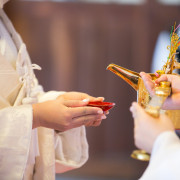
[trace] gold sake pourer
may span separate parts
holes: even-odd
[[[109,64],[106,69],[111,71],[120,77],[132,87],[137,91],[137,102],[144,108],[146,108],[149,103],[149,102],[151,99],[149,92],[147,90],[141,77],[138,73],[125,68],[115,64]],[[180,129],[180,121],[177,119],[180,119],[180,110],[164,110],[164,111],[170,118],[173,122],[176,129]],[[169,82],[163,82],[160,82],[160,86],[156,88],[163,88],[166,86],[168,86]],[[157,78],[154,73],[150,73],[149,74],[152,78],[152,80],[158,79]],[[160,75],[165,73],[162,71],[157,71]],[[160,92],[161,91],[157,92],[160,93]]]
[[[163,81],[158,84],[160,85],[155,88],[155,94],[151,99],[145,109],[146,112],[155,118],[158,118],[160,114],[161,109],[166,99],[171,93],[171,83],[166,81]]]
[[[150,99],[150,96],[148,92],[145,87],[145,86],[141,77],[138,73],[122,67],[118,65],[114,64],[109,64],[107,68],[107,69],[111,71],[120,77],[124,80],[137,91],[137,100],[139,104],[143,107],[147,107],[146,106]],[[151,75],[153,79],[155,79],[155,75],[153,74],[149,74]]]
[[[120,77],[133,87],[137,92],[137,101],[146,111],[148,113],[154,117],[158,118],[160,111],[162,111],[167,114],[172,121],[175,127],[175,129],[180,129],[180,110],[161,110],[161,107],[167,97],[170,95],[171,91],[170,83],[168,82],[160,82],[159,86],[155,88],[155,96],[160,97],[164,98],[164,99],[161,104],[161,105],[156,106],[154,105],[152,106],[150,101],[152,100],[148,91],[147,90],[141,77],[138,73],[122,67],[118,65],[114,64],[109,64],[107,68],[107,69],[111,71]],[[147,153],[143,150],[134,150],[131,156],[132,157],[139,160],[145,161],[149,161],[149,154]],[[157,79],[156,78],[155,74],[153,74],[149,73],[153,80]],[[157,71],[160,75],[165,73],[162,71]]]

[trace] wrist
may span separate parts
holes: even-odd
[[[39,109],[38,104],[34,104],[32,105],[33,113],[33,118],[32,129],[37,128],[41,126],[40,122],[40,118],[38,112],[39,112],[38,109]]]

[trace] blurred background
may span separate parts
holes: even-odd
[[[75,179],[104,180],[108,179],[113,180],[133,180],[139,178],[147,166],[147,162],[141,162],[130,158],[130,154],[135,148],[133,140],[133,121],[129,109],[132,101],[136,101],[136,93],[134,89],[117,76],[111,72],[105,69],[110,63],[114,63],[137,72],[143,71],[150,72],[156,46],[159,35],[164,31],[170,33],[171,28],[175,22],[180,23],[180,0],[73,0],[56,1],[16,0],[12,0],[5,5],[5,10],[12,21],[17,30],[21,35],[26,44],[33,63],[37,63],[42,67],[42,71],[36,73],[40,83],[44,86],[45,91],[51,90],[76,91],[86,92],[94,96],[101,96],[105,97],[105,101],[115,102],[116,106],[111,110],[108,119],[104,120],[101,126],[95,128],[91,127],[87,128],[87,135],[89,143],[89,148],[90,156],[89,160],[82,168],[65,173],[57,175],[57,179]],[[166,45],[161,44],[161,48],[166,50]]]

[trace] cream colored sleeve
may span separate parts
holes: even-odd
[[[75,128],[62,133],[56,134],[55,142],[56,148],[55,154],[56,160],[56,173],[62,173],[69,170],[78,168],[82,166],[88,159],[88,143],[87,143],[85,127],[83,126],[81,127]]]
[[[56,171],[57,173],[61,173],[69,170],[81,167],[87,160],[88,158],[88,145],[86,137],[86,131],[84,126],[76,128],[57,134],[55,131],[55,149],[56,167]],[[46,93],[39,96],[39,102],[41,102],[54,99],[66,92],[64,92],[51,91]]]
[[[32,106],[30,105],[21,105],[23,106],[5,108],[0,110],[0,179],[7,179],[20,180],[24,177],[23,176],[27,161],[29,152],[31,138],[32,128]]]
[[[169,179],[175,180],[179,180],[180,178],[180,172],[179,168],[180,158],[180,141],[178,137],[175,133],[176,132],[168,131],[159,135],[154,144],[149,164],[146,170],[140,180],[171,180]]]

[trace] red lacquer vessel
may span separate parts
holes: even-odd
[[[88,106],[97,107],[101,108],[103,111],[107,111],[114,107],[115,105],[115,103],[109,102],[90,102],[89,101]]]

